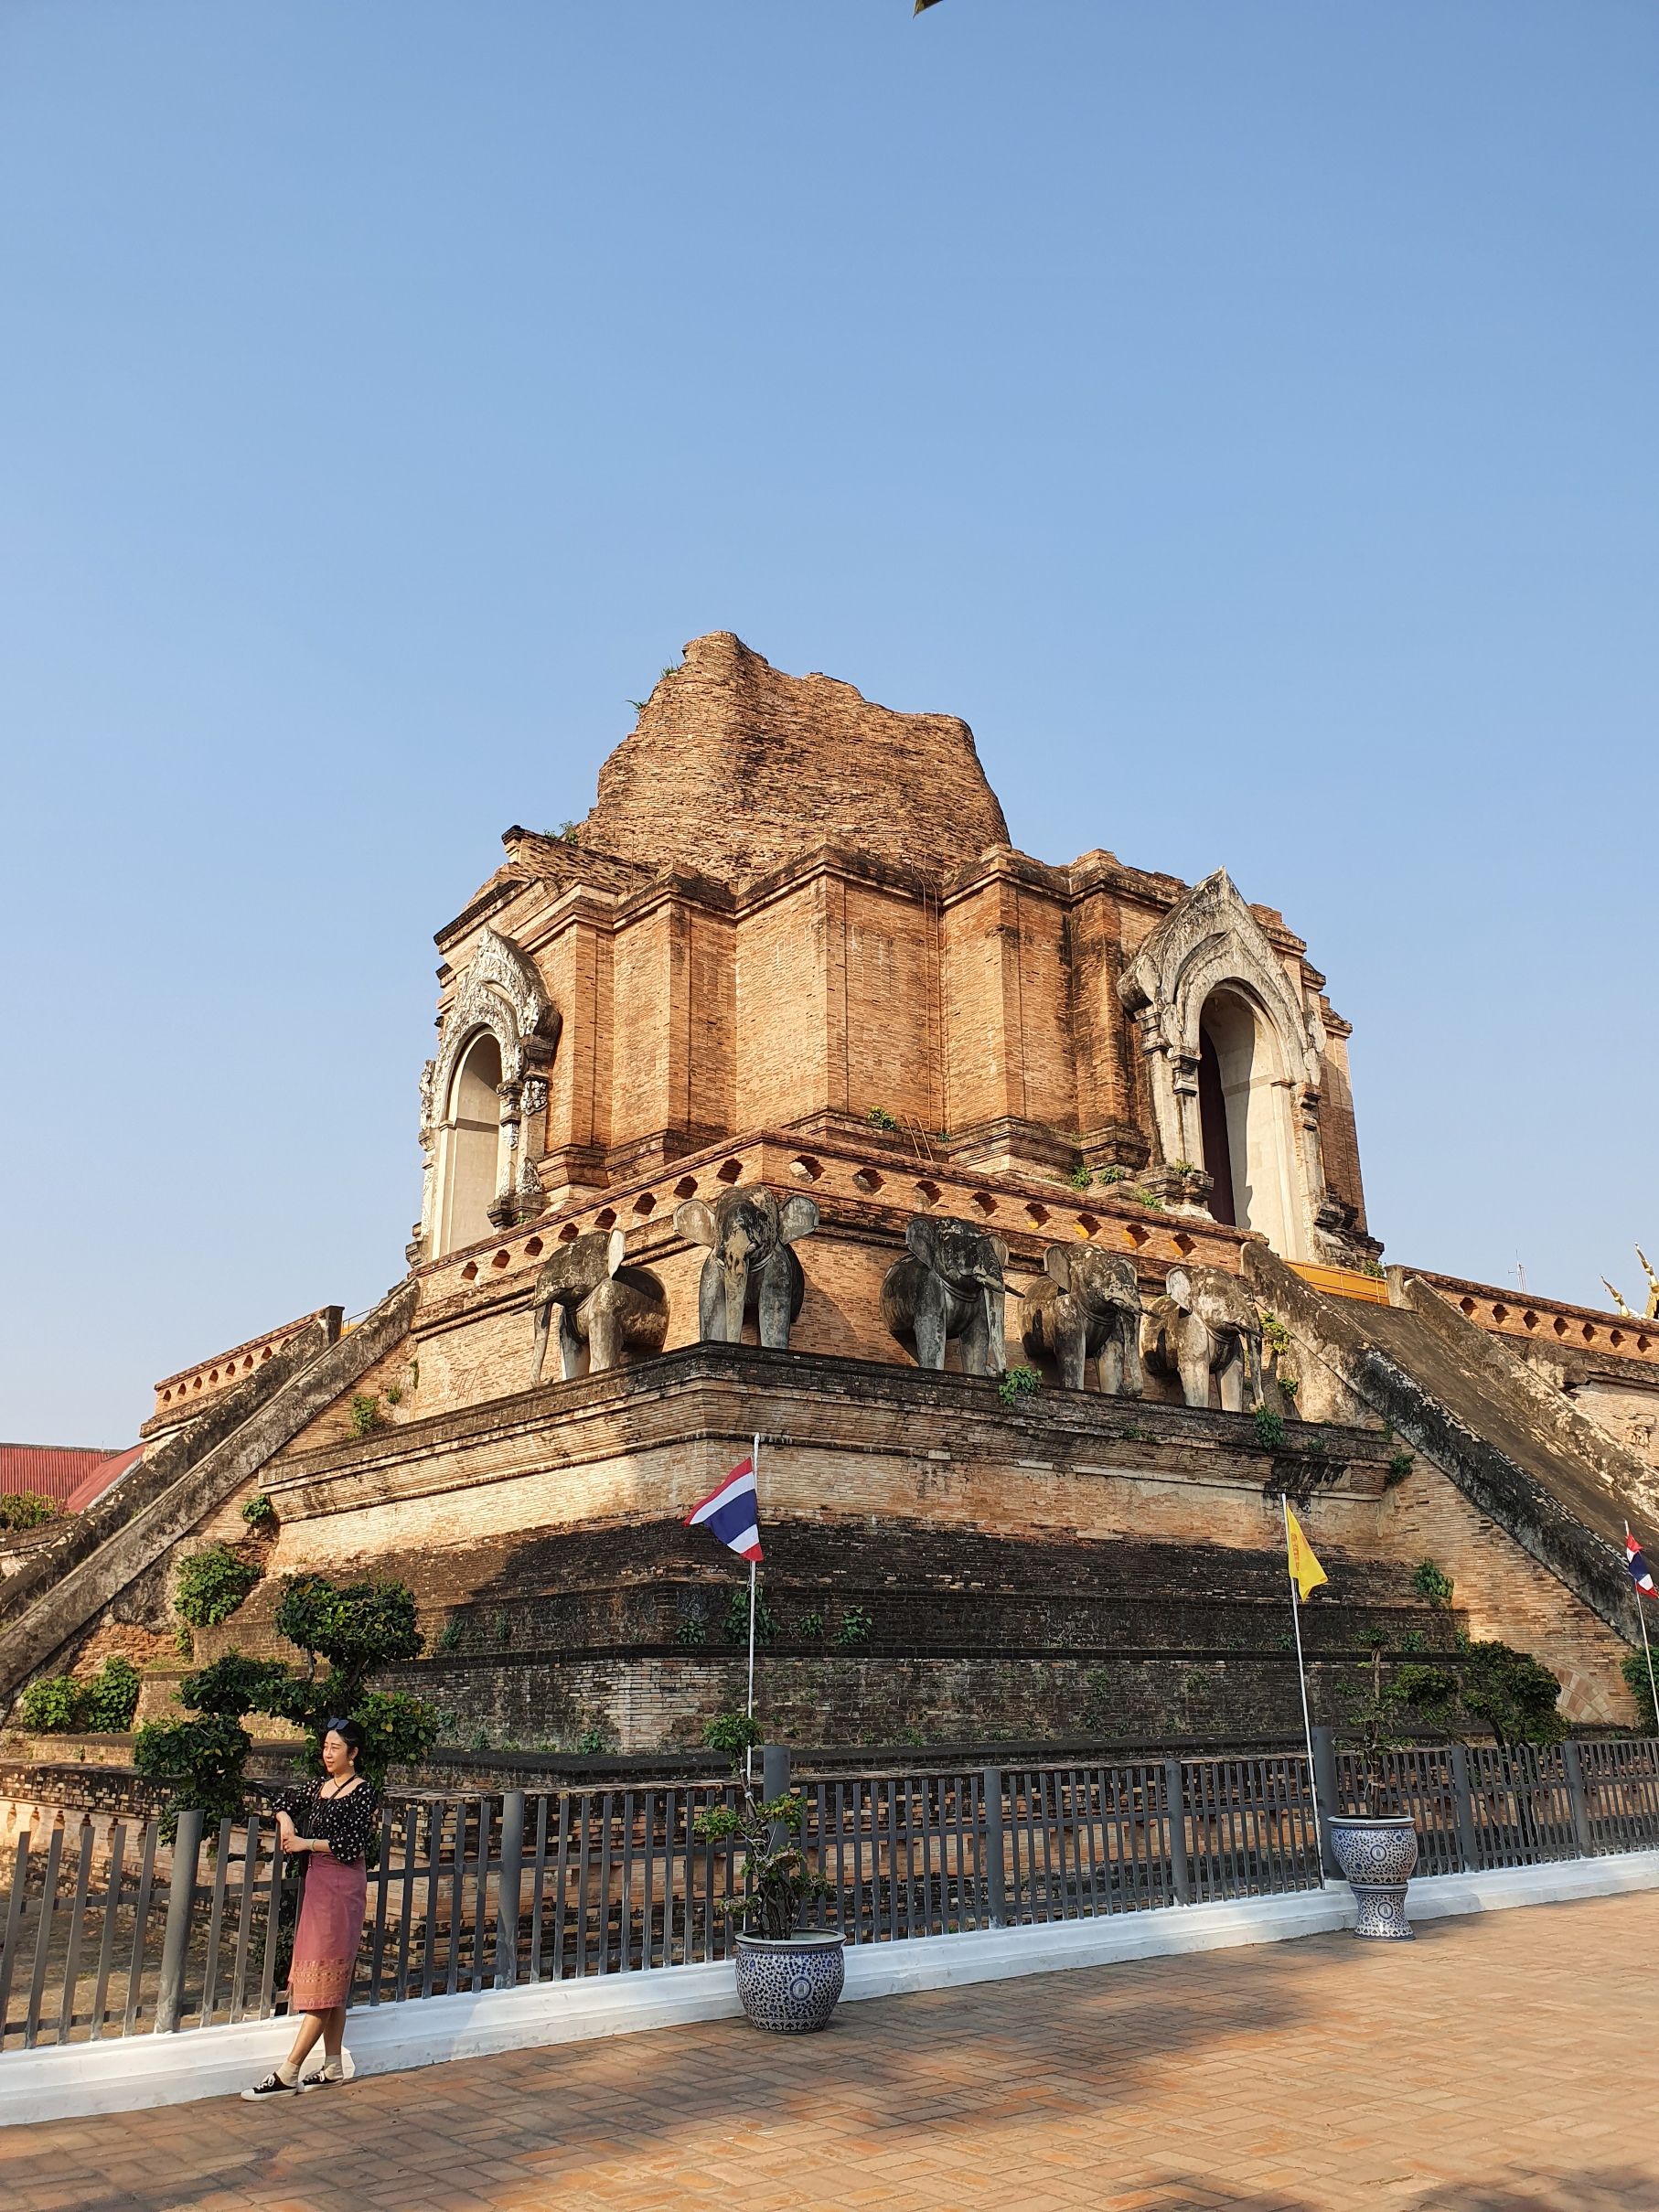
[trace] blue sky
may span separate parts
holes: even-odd
[[[1653,1017],[1659,15],[1640,1],[1398,0],[1384,8],[1250,0],[947,0],[913,22],[906,0],[496,0],[490,5],[9,0],[0,6],[0,889],[6,928],[0,1436],[114,1446],[134,1434],[153,1377],[324,1301],[363,1308],[397,1278],[419,1198],[415,1079],[432,1038],[433,934],[498,862],[501,828],[579,816],[656,670],[699,632],[731,627],[783,668],[834,672],[887,704],[966,715],[1020,846],[1053,861],[1097,845],[1192,880],[1224,862],[1247,897],[1283,908],[1350,1021],[1372,1227],[1400,1259],[1592,1301],[1602,1271],[1634,1293],[1633,1237],[1659,1248]]]

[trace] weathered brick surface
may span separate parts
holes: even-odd
[[[1007,839],[1006,823],[979,765],[969,726],[952,715],[905,715],[867,701],[852,686],[817,674],[795,679],[775,668],[728,632],[691,640],[680,667],[657,683],[634,732],[610,756],[601,772],[597,803],[583,827],[583,839],[599,850],[659,869],[696,867],[727,881],[761,874],[818,843],[847,844],[885,855],[903,866],[946,870]]]

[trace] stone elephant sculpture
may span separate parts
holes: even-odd
[[[792,1323],[798,1317],[804,1295],[804,1276],[792,1245],[819,1227],[819,1208],[811,1199],[796,1193],[780,1203],[771,1191],[758,1185],[724,1190],[711,1204],[696,1198],[677,1206],[673,1221],[680,1234],[711,1251],[701,1269],[699,1294],[699,1329],[701,1340],[740,1343],[744,1313],[756,1313],[762,1346],[787,1350]]]
[[[944,1367],[947,1340],[959,1339],[963,1369],[969,1374],[987,1376],[1005,1373],[1005,1243],[975,1224],[949,1217],[915,1215],[908,1222],[905,1237],[907,1253],[888,1268],[882,1286],[881,1309],[883,1322],[894,1336],[914,1335],[919,1366],[937,1371]]]
[[[1143,1323],[1146,1361],[1155,1373],[1178,1375],[1188,1407],[1208,1407],[1211,1377],[1217,1381],[1223,1409],[1236,1413],[1262,1405],[1262,1329],[1256,1307],[1238,1278],[1218,1268],[1177,1266],[1165,1278],[1166,1296],[1157,1301]]]
[[[1133,1259],[1090,1246],[1053,1244],[1044,1251],[1044,1275],[1024,1293],[1023,1342],[1030,1355],[1046,1354],[1055,1361],[1064,1388],[1083,1390],[1086,1358],[1096,1356],[1101,1392],[1138,1399],[1144,1386],[1140,1352],[1141,1299]]]
[[[588,1346],[590,1373],[618,1366],[624,1346],[651,1352],[661,1351],[669,1320],[668,1296],[659,1279],[647,1268],[625,1266],[626,1239],[622,1230],[592,1232],[559,1247],[540,1267],[534,1290],[535,1347],[530,1388],[540,1384],[553,1311],[557,1309],[562,1376],[567,1381],[579,1373],[581,1345]]]

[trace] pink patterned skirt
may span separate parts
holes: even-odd
[[[346,2004],[365,1918],[367,1885],[366,1863],[341,1864],[327,1851],[310,1854],[305,1879],[304,1894],[295,1933],[290,1978],[290,2011],[311,2013],[326,2011]]]

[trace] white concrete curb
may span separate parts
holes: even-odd
[[[858,2001],[1020,1976],[1295,1939],[1352,1926],[1355,1908],[1346,1884],[1320,1891],[862,1947],[848,1951],[846,2000]],[[347,2041],[358,2075],[403,2070],[464,2058],[740,2015],[731,1965],[715,1963],[444,1997],[353,2012]],[[289,2022],[278,2019],[163,2036],[149,2035],[0,2056],[0,2126],[177,2103],[234,2093],[275,2065],[293,2037]],[[1659,1851],[1423,1881],[1408,1892],[1413,1920],[1659,1888]]]

